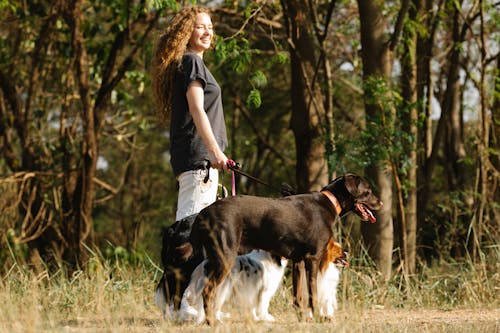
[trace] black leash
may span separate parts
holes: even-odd
[[[280,189],[271,185],[258,178],[255,177],[241,170],[241,164],[232,160],[228,160],[226,165],[232,172],[236,173],[245,177],[253,181],[263,185],[280,193],[285,196],[296,194],[296,190],[289,185],[284,183]],[[207,183],[209,179],[210,161],[205,159],[203,162],[202,168],[207,171],[206,175],[204,179],[204,183]],[[232,188],[232,192],[235,196],[235,184],[234,175],[233,173]]]
[[[267,183],[262,180],[251,175],[245,172],[240,169],[241,168],[240,164],[231,160],[228,160],[227,166],[228,168],[236,173],[263,185],[269,187],[269,188],[279,192],[279,193],[283,192],[281,188],[279,189]]]

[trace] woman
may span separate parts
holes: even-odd
[[[154,90],[160,116],[164,122],[170,121],[170,144],[171,164],[179,184],[179,192],[176,216],[176,221],[196,213],[216,200],[218,181],[218,170],[226,170],[227,158],[223,151],[227,146],[227,140],[220,88],[215,79],[203,62],[203,53],[211,48],[214,40],[214,32],[212,22],[208,11],[201,7],[188,7],[181,10],[168,25],[165,32],[161,35],[153,58]],[[211,169],[207,169],[207,161],[210,161]]]

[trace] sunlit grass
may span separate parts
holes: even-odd
[[[396,269],[393,277],[388,282],[361,259],[353,260],[351,267],[343,269],[338,295],[340,308],[334,322],[320,322],[298,323],[292,304],[290,274],[272,301],[270,311],[277,319],[277,323],[253,323],[233,309],[225,309],[233,315],[227,322],[216,327],[217,332],[251,331],[296,332],[321,332],[325,331],[351,332],[366,331],[375,332],[422,331],[443,332],[453,327],[455,331],[468,331],[472,328],[483,331],[494,331],[500,327],[498,316],[500,290],[499,259],[474,265],[470,262],[437,263],[420,267],[419,273],[411,277],[406,276]],[[46,271],[37,274],[21,265],[15,264],[2,273],[0,284],[0,332],[126,332],[161,332],[170,331],[191,332],[214,331],[206,326],[179,325],[161,319],[153,299],[153,289],[162,272],[150,259],[134,265],[117,260],[112,263],[96,256],[92,259],[87,272],[79,271],[69,276],[63,269],[50,274]],[[475,321],[474,316],[483,316]]]

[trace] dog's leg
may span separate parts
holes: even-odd
[[[184,278],[181,272],[178,268],[170,268],[170,277],[171,283],[175,286],[168,293],[172,293],[173,290],[173,295],[169,296],[172,298],[174,311],[178,311],[180,308],[180,306],[183,294],[182,285],[183,281],[182,281]]]
[[[307,286],[306,282],[305,269],[305,264],[303,260],[298,262],[293,262],[292,269],[293,294],[294,296],[294,304],[300,321],[306,320],[308,316],[307,309],[307,304],[306,304],[308,297]]]
[[[274,294],[274,290],[270,290],[269,288],[264,287],[258,298],[257,304],[256,309],[257,307],[257,316],[258,320],[269,321],[275,321],[275,318],[269,312],[269,307],[270,301],[272,297]]]
[[[167,306],[167,299],[168,295],[166,293],[165,280],[165,276],[163,275],[155,290],[154,298],[157,305],[161,312],[164,319],[166,318]]]
[[[205,268],[206,262],[202,262],[193,272],[191,276],[190,282],[183,294],[181,303],[181,307],[179,311],[179,317],[181,321],[189,321],[193,320],[195,323],[200,324],[205,321],[205,315],[203,307],[202,291],[205,285]]]
[[[207,322],[209,325],[213,325],[215,322],[214,304],[217,288],[222,282],[226,277],[230,271],[231,267],[232,266],[228,264],[229,262],[233,263],[236,257],[235,255],[230,258],[226,258],[227,260],[226,262],[223,257],[217,257],[209,259],[206,268],[207,275],[208,279],[203,290],[203,296],[205,313]]]
[[[223,313],[222,308],[227,299],[229,299],[232,291],[232,285],[231,278],[233,277],[229,273],[224,280],[217,289],[215,299],[215,315],[217,320],[221,322],[225,318],[230,317],[229,314]]]
[[[306,273],[307,277],[308,290],[309,294],[308,305],[312,312],[313,318],[317,317],[318,313],[317,290],[317,284],[318,264],[317,260],[311,259],[307,259],[305,262]]]

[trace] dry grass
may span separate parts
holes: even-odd
[[[226,308],[232,314],[232,318],[214,328],[206,326],[179,325],[161,319],[153,300],[154,281],[159,279],[160,271],[151,262],[135,266],[118,263],[111,264],[94,258],[88,273],[78,272],[69,278],[61,271],[55,274],[42,273],[37,275],[16,264],[3,274],[0,283],[0,332],[224,332],[446,332],[500,332],[499,288],[500,284],[499,261],[477,266],[468,263],[442,264],[423,268],[417,277],[408,278],[398,272],[389,282],[383,282],[373,269],[355,265],[344,270],[339,288],[339,299],[340,307],[334,322],[298,322],[292,306],[290,279],[288,278],[272,302],[270,311],[277,319],[277,323],[254,323],[241,314]]]

